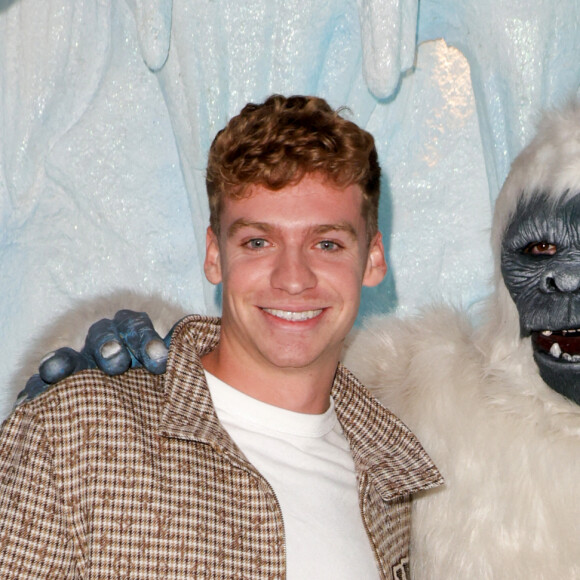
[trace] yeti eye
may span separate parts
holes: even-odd
[[[545,241],[539,242],[534,242],[527,245],[524,250],[524,253],[529,254],[535,256],[552,256],[556,253],[557,249],[556,245]]]

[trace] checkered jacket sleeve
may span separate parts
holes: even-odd
[[[4,580],[46,579],[63,580],[75,578],[74,553],[74,542],[67,531],[65,506],[59,492],[59,483],[55,478],[53,450],[46,432],[38,418],[25,406],[13,413],[3,424],[0,433],[0,577]]]

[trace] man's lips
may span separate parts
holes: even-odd
[[[310,320],[320,315],[323,311],[323,309],[304,310],[298,311],[269,308],[262,308],[263,311],[277,318],[293,322],[302,322]]]
[[[580,362],[580,329],[565,329],[557,331],[545,330],[532,332],[532,339],[536,349],[550,355],[552,358],[573,363]]]

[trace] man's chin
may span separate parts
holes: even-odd
[[[334,348],[325,343],[324,348],[318,344],[310,343],[303,341],[294,341],[278,342],[276,345],[270,344],[260,350],[260,354],[262,358],[269,366],[283,370],[293,371],[308,370],[314,370],[318,366],[325,367],[329,365],[336,366],[340,356],[341,348],[338,346]]]

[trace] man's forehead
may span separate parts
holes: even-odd
[[[364,234],[363,199],[362,189],[357,185],[341,187],[315,174],[308,174],[298,182],[292,183],[275,191],[257,183],[248,187],[241,198],[225,197],[220,214],[221,229],[226,236],[230,237],[241,229],[252,226],[260,231],[284,230],[291,231],[345,231],[357,237]]]
[[[295,201],[304,212],[308,213],[311,204],[315,204],[323,199],[323,205],[327,205],[329,213],[338,205],[352,201],[362,206],[364,196],[362,189],[357,183],[344,186],[340,186],[325,178],[316,174],[308,174],[299,181],[291,183],[278,189],[271,189],[261,184],[249,184],[242,191],[241,195],[224,195],[222,208],[235,207],[240,207],[244,205],[260,205],[273,207]]]

